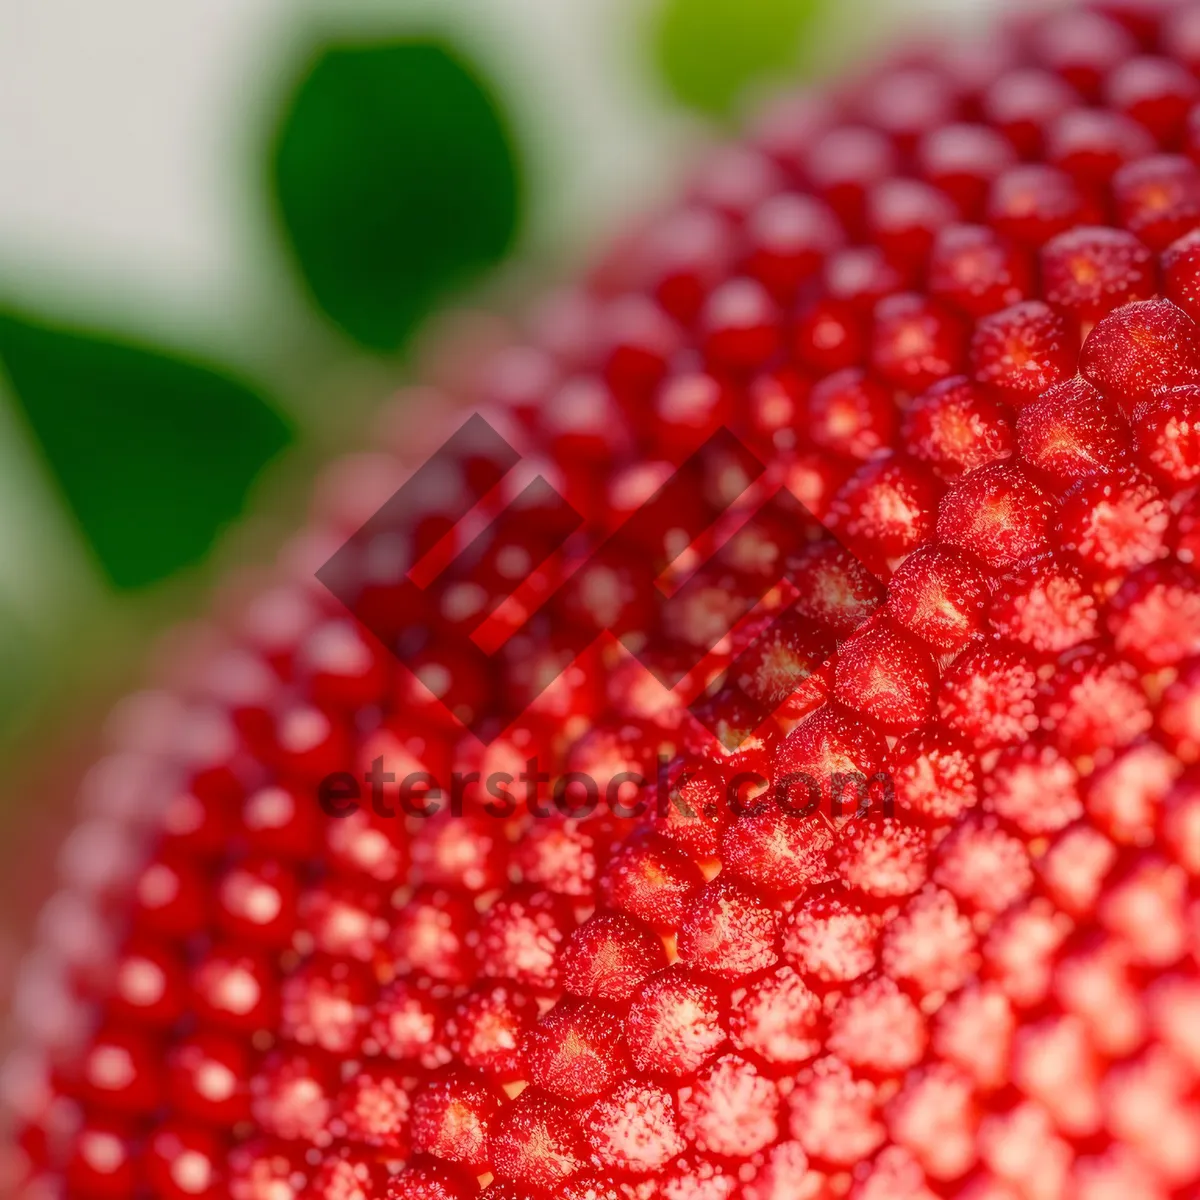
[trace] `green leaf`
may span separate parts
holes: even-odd
[[[125,589],[152,583],[203,557],[223,525],[241,512],[248,488],[264,464],[291,440],[288,424],[254,389],[214,368],[98,335],[55,328],[12,312],[0,311],[0,358],[15,395],[87,539],[113,583]]]
[[[794,69],[801,56],[805,32],[821,12],[822,0],[662,0],[654,32],[654,48],[658,69],[677,100],[710,116],[729,116],[748,84],[781,76]]]
[[[395,351],[439,300],[503,258],[514,240],[520,205],[520,172],[506,121],[477,70],[458,53],[430,40],[330,46],[322,50],[299,86],[278,135],[273,160],[275,199],[285,234],[314,299],[329,318],[363,346],[380,351]]]

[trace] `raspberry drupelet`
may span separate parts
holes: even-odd
[[[372,453],[335,465],[317,487],[309,528],[286,547],[270,580],[231,589],[217,618],[180,638],[154,686],[123,703],[111,722],[112,749],[84,778],[79,817],[15,990],[13,1048],[0,1077],[6,1133],[0,1187],[23,1200],[1077,1200],[1182,1200],[1200,1193],[1200,27],[1197,2],[1098,0],[1090,7],[1022,19],[985,47],[921,54],[826,95],[785,96],[698,170],[677,206],[648,220],[580,285],[557,293],[467,380],[384,414]],[[456,501],[473,480],[493,516],[539,473],[572,504],[583,527],[540,572],[509,543],[479,552],[472,582],[444,588],[444,619],[462,629],[482,613],[513,636],[492,661],[407,642],[388,621],[405,571],[464,535]],[[826,528],[789,542],[794,506],[761,521],[744,466],[718,474],[731,541],[663,546],[645,533],[625,559],[586,557],[723,427],[754,451],[768,489],[788,488]],[[514,488],[494,443],[465,442],[386,546],[346,541],[471,412],[481,412],[531,469]],[[367,634],[315,575],[344,543],[363,550],[350,569]],[[667,566],[682,598],[663,618],[641,590],[640,558]],[[590,619],[623,634],[564,661],[555,635]],[[542,625],[521,623],[584,561]],[[650,645],[669,666],[653,676],[633,655]],[[531,702],[501,723],[511,693]]]

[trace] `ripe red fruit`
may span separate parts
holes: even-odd
[[[1120,587],[1110,602],[1108,624],[1116,649],[1139,666],[1154,668],[1173,665],[1200,652],[1200,580],[1193,571],[1181,564],[1150,564],[1132,574]]]
[[[916,1064],[922,1058],[928,1033],[918,1006],[889,977],[875,976],[856,982],[842,995],[831,1013],[828,1040],[828,1047],[852,1068],[874,1076],[895,1075]]]
[[[1088,575],[1102,578],[1124,575],[1140,566],[1155,561],[1164,554],[1170,517],[1166,500],[1149,479],[1131,470],[1094,475],[1078,482],[1063,495],[1057,523],[1056,538],[1065,554]]]
[[[975,759],[969,743],[936,723],[898,740],[889,757],[887,771],[898,810],[930,824],[939,825],[954,819],[978,802]]]
[[[1002,462],[979,468],[965,476],[948,491],[938,508],[937,533],[942,540],[974,555],[992,570],[1003,570],[1043,549],[1051,508],[1048,498],[1019,466]]]
[[[812,978],[822,983],[844,983],[860,977],[874,966],[881,922],[877,914],[866,909],[839,886],[812,892],[793,910],[783,929],[781,947],[784,958],[805,978]]]
[[[588,1002],[564,999],[546,1014],[526,1034],[522,1047],[523,1060],[532,1082],[546,1092],[573,1103],[602,1094],[625,1074],[624,1050],[620,1039],[621,1023],[611,1012]]]
[[[829,704],[804,720],[779,744],[774,765],[777,802],[796,816],[807,816],[819,811],[834,817],[851,815],[872,803],[871,782],[882,766],[886,753],[886,743],[880,731],[870,721]]]
[[[1041,148],[1045,130],[1054,118],[1078,102],[1078,94],[1072,86],[1056,74],[1031,66],[1018,66],[990,84],[981,101],[983,111],[990,124],[1006,137],[1023,157],[1034,157]]]
[[[1019,407],[1069,375],[1074,362],[1071,328],[1062,317],[1041,301],[1029,300],[979,319],[971,344],[970,367],[975,380],[993,391],[1007,403]]]
[[[992,629],[1010,641],[1026,645],[1039,652],[1054,653],[1067,649],[1096,635],[1099,616],[1098,604],[1092,590],[1078,572],[1053,555],[1042,555],[1019,565],[1006,577],[993,596],[989,616]]]
[[[555,1099],[529,1087],[510,1104],[504,1107],[489,1126],[487,1141],[487,1159],[496,1176],[534,1190],[552,1190],[569,1178],[581,1165],[577,1153],[579,1130],[574,1115]]]
[[[998,644],[965,649],[951,664],[943,678],[938,700],[939,716],[946,725],[963,735],[978,748],[987,749],[1024,740],[1036,729],[1035,700],[1037,694],[1038,674],[1035,662],[1014,647]]]
[[[1180,156],[1163,154],[1139,159],[1124,166],[1114,175],[1111,186],[1119,223],[1153,250],[1160,251],[1193,228],[1200,213],[1200,170],[1189,160]]]
[[[1106,93],[1109,103],[1115,108],[1130,115],[1147,128],[1159,144],[1166,147],[1175,146],[1181,139],[1188,112],[1200,93],[1196,81],[1183,66],[1167,58],[1141,56],[1129,60],[1116,69],[1107,81]]]
[[[478,1171],[487,1166],[486,1137],[489,1123],[499,1109],[498,1095],[482,1079],[456,1072],[432,1081],[413,1094],[411,1113],[413,1152],[433,1156]]]
[[[1132,301],[1149,299],[1155,291],[1154,256],[1148,248],[1130,233],[1103,227],[1080,227],[1059,235],[1042,247],[1040,255],[1044,297],[1048,303],[1081,322],[1095,322],[1115,308]]]
[[[904,414],[901,432],[904,448],[908,454],[929,464],[942,479],[951,480],[973,469],[1010,455],[1014,445],[1012,416],[1007,408],[984,395],[981,389],[962,377],[953,377],[936,384],[916,400]]]
[[[1012,167],[996,178],[992,185],[986,211],[987,220],[999,233],[1031,251],[1058,235],[1078,225],[1092,223],[1093,209],[1075,180],[1066,172],[1056,167],[1039,164],[1021,164]]]
[[[821,1050],[822,1003],[820,999],[793,968],[783,965],[764,977],[749,981],[732,993],[728,1023],[730,1039],[736,1048],[768,1063],[791,1066],[807,1061]]]
[[[1184,312],[1165,299],[1131,303],[1115,311],[1101,321],[1087,337],[1080,352],[1079,367],[1081,373],[1103,393],[1129,411],[1158,391],[1200,381],[1200,344],[1197,340],[1197,326]]]
[[[1057,491],[1082,478],[1116,468],[1128,461],[1130,442],[1129,429],[1115,403],[1109,401],[1085,380],[1078,376],[1054,386],[1022,409],[1017,421],[1017,446],[1022,459],[1048,479]]]
[[[905,897],[917,891],[927,878],[928,836],[919,826],[905,824],[893,817],[850,821],[839,830],[833,854],[833,862],[842,883],[849,889],[879,898]]]
[[[859,460],[869,459],[889,445],[893,438],[896,418],[894,402],[887,389],[868,377],[861,369],[854,368],[828,375],[811,391],[808,401],[808,435],[817,446],[838,456]]]
[[[478,1069],[501,1081],[519,1077],[524,1069],[520,1048],[536,1017],[536,1005],[531,998],[510,983],[481,984],[458,1000],[447,1017],[446,1034],[449,1051],[467,1066]]]
[[[922,724],[931,712],[939,675],[932,656],[921,642],[885,615],[871,620],[843,642],[838,653],[835,674],[834,697],[847,707],[861,712],[888,733],[906,732]]]
[[[833,840],[828,824],[818,815],[801,815],[778,804],[770,795],[750,804],[727,828],[719,844],[723,872],[740,879],[758,892],[785,900],[799,895],[807,888],[828,878],[827,854]]]
[[[703,876],[693,861],[677,848],[660,838],[643,836],[632,840],[614,854],[600,879],[600,893],[609,905],[657,929],[670,929],[678,926],[687,903],[703,884]]]
[[[1195,484],[1200,477],[1200,469],[1196,465],[1200,448],[1200,388],[1189,386],[1169,389],[1138,405],[1132,416],[1134,448],[1139,463],[1170,494]]]
[[[1052,122],[1046,133],[1046,157],[1049,162],[1069,173],[1085,191],[1092,193],[1104,188],[1112,176],[1121,166],[1153,151],[1154,143],[1147,131],[1129,116],[1108,110],[1077,107],[1064,112]]]
[[[592,1162],[602,1169],[614,1169],[634,1175],[645,1175],[659,1171],[684,1150],[686,1144],[679,1133],[674,1099],[671,1093],[658,1084],[627,1081],[616,1087],[612,1093],[594,1102],[581,1119]]]
[[[627,1000],[645,978],[667,964],[661,941],[649,928],[617,913],[595,915],[577,929],[564,947],[560,960],[563,984],[566,991],[585,999],[593,999],[612,1004],[619,1004]]]
[[[880,1118],[877,1086],[867,1079],[856,1078],[847,1065],[834,1055],[821,1058],[799,1074],[796,1087],[789,1097],[791,1135],[808,1156],[836,1167],[846,1168],[865,1160],[884,1142],[886,1135]]]
[[[677,1078],[689,1077],[701,1068],[725,1042],[721,1003],[717,992],[704,979],[680,967],[673,967],[655,974],[641,986],[632,998],[625,1028],[631,1062],[640,1071],[651,1071]]]
[[[247,584],[111,724],[113,750],[83,782],[83,817],[12,993],[14,1060],[0,1072],[0,1186],[23,1196],[266,1200],[1077,1200],[1179,1200],[1196,1192],[1200,903],[1200,578],[1200,240],[1200,21],[1165,0],[1101,0],[1079,11],[1029,15],[975,49],[929,50],[822,95],[792,96],[694,172],[681,203],[633,232],[597,268],[534,312],[527,341],[475,357],[420,409],[478,409],[524,460],[510,475],[478,419],[422,482],[423,511],[368,546],[346,581],[384,639],[376,642],[313,576],[444,437],[408,396],[377,423],[381,450],[334,467],[266,591]],[[480,632],[513,634],[486,668],[452,647],[399,645],[397,570],[432,578],[536,474],[568,499],[585,523]],[[469,779],[462,811],[386,819],[364,802],[348,817],[328,817],[315,800],[328,771],[361,776],[381,757],[384,769]],[[608,627],[617,608],[633,618],[620,646],[601,638],[501,735],[484,744],[460,724],[561,670],[552,616]],[[761,461],[706,474],[697,525],[672,508],[666,534],[636,529],[679,462],[706,438],[734,435]],[[513,541],[485,536],[442,600],[455,635],[531,570]],[[747,517],[784,487],[826,526]],[[626,563],[593,556],[595,541],[632,519],[637,550]],[[544,782],[495,809],[483,779]],[[595,781],[595,812],[544,810],[546,794],[584,798]],[[631,812],[600,804],[620,773]],[[452,500],[479,492],[484,502],[458,525]],[[564,604],[544,600],[574,570]]]
[[[878,575],[884,576],[910,552],[927,540],[932,530],[932,515],[941,489],[935,478],[919,463],[894,455],[876,459],[863,465],[837,492],[830,507],[829,524],[860,562]]]
[[[1192,231],[1172,242],[1161,254],[1160,262],[1166,296],[1194,320],[1200,312],[1200,232]]]
[[[985,201],[988,187],[993,178],[1016,160],[1013,147],[1003,134],[984,124],[951,123],[928,131],[918,145],[917,156],[922,174],[954,200],[963,214],[972,218],[978,215]]]
[[[679,1106],[682,1132],[700,1153],[735,1159],[745,1159],[774,1142],[779,1133],[780,1099],[777,1085],[747,1060],[731,1053],[718,1059],[698,1075],[695,1081],[679,1090]]]
[[[957,650],[983,629],[989,591],[988,581],[977,560],[945,544],[924,546],[909,556],[891,578],[888,593],[888,611],[896,621],[936,650],[946,652]]]
[[[738,978],[772,967],[777,959],[778,916],[766,901],[744,886],[721,879],[706,885],[686,909],[679,929],[678,946],[680,957],[694,968],[724,978]]]
[[[964,331],[958,319],[936,302],[918,294],[899,293],[886,297],[875,305],[873,328],[868,354],[871,367],[886,383],[910,393],[919,393],[939,380],[961,371],[965,364]]]

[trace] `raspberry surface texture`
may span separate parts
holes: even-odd
[[[332,466],[317,486],[311,517],[267,580],[232,589],[216,617],[181,634],[156,684],[122,703],[110,721],[111,751],[87,773],[59,878],[15,987],[13,1048],[0,1075],[6,1185],[27,1200],[1184,1200],[1200,1194],[1200,4],[1100,0],[1015,22],[982,42],[914,54],[822,91],[784,96],[699,167],[674,208],[652,215],[586,276],[536,307],[524,341],[493,353],[459,395],[420,395],[382,414],[370,450]],[[445,625],[494,635],[492,659],[404,641],[391,622],[406,570],[464,551],[473,575],[437,592]],[[658,534],[638,518],[723,430],[733,435],[693,501],[716,514],[710,543]],[[474,413],[478,423],[400,526],[370,526],[382,504]],[[472,489],[496,524],[471,533],[459,499]],[[560,635],[585,627],[615,631],[564,657]],[[646,592],[646,561],[673,584],[669,606]],[[335,559],[354,613],[316,576]],[[502,510],[516,501],[521,535],[505,528]]]

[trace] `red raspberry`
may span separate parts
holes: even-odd
[[[487,1142],[487,1161],[497,1177],[534,1189],[551,1190],[566,1181],[580,1166],[577,1150],[579,1135],[576,1118],[556,1100],[529,1088],[503,1109],[489,1126]]]
[[[746,228],[749,245],[746,272],[765,286],[776,299],[786,303],[793,298],[799,286],[819,271],[826,257],[842,245],[843,234],[835,214],[826,206],[806,194],[778,193],[764,200],[747,218]]]
[[[823,539],[803,551],[789,566],[788,575],[798,592],[796,609],[800,617],[821,624],[838,637],[848,635],[884,602],[886,591],[878,579],[848,551],[831,539]]]
[[[785,966],[756,981],[752,981],[733,992],[729,1021],[730,1038],[734,1046],[768,1063],[793,1066],[811,1058],[821,1050],[821,1001],[793,968]]]
[[[463,1173],[432,1164],[409,1166],[390,1178],[387,1193],[387,1200],[466,1200],[475,1188],[475,1181]]]
[[[1120,844],[1145,845],[1151,841],[1164,799],[1182,769],[1182,764],[1155,742],[1134,743],[1091,776],[1087,789],[1086,802],[1089,815],[1099,829]],[[1164,698],[1164,710],[1159,716],[1159,725],[1170,725],[1171,689]]]
[[[1200,377],[1200,351],[1197,347],[1195,323],[1167,300],[1150,300],[1126,305],[1104,318],[1088,336],[1080,353],[1080,371],[1103,393],[1130,411],[1139,403],[1151,399],[1154,392],[1194,382]]]
[[[1117,650],[1139,666],[1154,668],[1173,665],[1200,652],[1200,581],[1191,570],[1181,564],[1152,564],[1132,574],[1120,587],[1110,604],[1108,623]]]
[[[1036,664],[1018,650],[1002,645],[966,649],[953,661],[943,678],[938,703],[940,719],[982,750],[1026,740],[1038,725],[1035,713],[1038,678]]]
[[[679,1105],[682,1133],[699,1152],[736,1159],[746,1159],[775,1141],[778,1135],[780,1098],[777,1085],[758,1071],[752,1063],[733,1054],[728,1054],[715,1061],[679,1092]]]
[[[886,616],[874,618],[841,644],[836,663],[834,697],[849,708],[858,710],[889,733],[905,732],[922,724],[931,712],[938,679],[937,670],[932,656],[920,641]]]
[[[623,1047],[620,1040],[621,1022],[609,1012],[593,1004],[572,999],[561,1001],[526,1034],[522,1048],[523,1060],[533,1083],[545,1091],[570,1102],[578,1102],[604,1093],[625,1074]]]
[[[1082,815],[1083,806],[1079,796],[1079,774],[1069,761],[1050,746],[1030,742],[1002,751],[991,772],[985,779],[984,808],[997,814],[1025,836],[1031,838],[1060,830]]]
[[[1006,407],[994,402],[963,377],[953,377],[936,384],[914,402],[903,418],[902,436],[906,453],[928,463],[941,478],[951,480],[973,469],[1010,455],[1014,445],[1012,416]]]
[[[959,649],[984,628],[989,589],[988,580],[975,559],[947,545],[930,545],[919,549],[907,558],[891,578],[888,590],[888,610],[894,619],[939,652],[950,652]]]
[[[1132,37],[1117,23],[1097,13],[1084,10],[1057,13],[1033,32],[1033,51],[1035,59],[1058,73],[1085,96],[1094,97],[1100,90],[1104,79],[1134,54],[1136,45]]]
[[[1057,491],[1078,479],[1119,467],[1127,461],[1130,444],[1129,430],[1115,404],[1109,402],[1085,380],[1077,376],[1049,389],[1040,397],[1022,409],[1017,421],[1017,446],[1022,459],[1050,480]]]
[[[794,815],[809,816],[819,810],[833,816],[852,815],[872,802],[872,783],[883,764],[887,743],[874,725],[833,705],[826,705],[795,728],[779,745],[775,765],[777,802]]]
[[[1149,299],[1155,291],[1155,270],[1152,252],[1132,234],[1103,227],[1073,229],[1052,239],[1041,249],[1041,270],[1044,296],[1048,303],[1080,321],[1095,322],[1115,308],[1132,301]]]
[[[678,948],[681,959],[702,971],[726,978],[738,978],[773,966],[777,959],[776,947],[778,918],[767,903],[747,888],[730,881],[716,880],[705,887],[691,902],[685,912],[679,929]]]
[[[1102,579],[1125,575],[1138,567],[1157,560],[1164,554],[1170,517],[1166,501],[1149,479],[1131,471],[1095,474],[1078,482],[1063,495],[1056,532],[1058,541],[1067,555],[1088,575]]]
[[[1003,570],[1044,548],[1051,507],[1047,497],[1018,466],[1002,462],[981,467],[965,476],[949,490],[938,509],[937,531],[940,538],[976,556],[992,570]]]
[[[963,213],[974,218],[983,206],[990,180],[1015,159],[1012,148],[1001,134],[984,124],[952,123],[928,130],[916,149],[922,175],[952,198]]]
[[[1195,484],[1200,477],[1200,470],[1195,465],[1200,444],[1200,389],[1190,386],[1170,389],[1139,405],[1134,412],[1132,421],[1135,453],[1140,463],[1169,494]]]
[[[633,996],[626,1024],[626,1032],[631,1060],[639,1071],[653,1070],[677,1078],[692,1076],[726,1040],[718,994],[702,978],[676,966],[652,976]]]
[[[14,1059],[0,1075],[4,1184],[19,1195],[287,1200],[901,1200],[1183,1199],[1197,1190],[1199,838],[1200,441],[1197,437],[1200,171],[1200,21],[1166,0],[1100,0],[1083,10],[1028,15],[975,49],[928,50],[825,95],[790,97],[695,171],[682,202],[633,232],[588,275],[534,312],[528,338],[441,373],[446,391],[413,392],[375,423],[379,452],[351,457],[322,476],[310,520],[266,586],[242,585],[111,723],[113,751],[83,781],[83,817],[12,993]],[[496,600],[480,644],[507,641],[485,670],[447,647],[385,653],[400,637],[395,568],[432,578],[471,543],[480,595],[456,583],[446,598],[455,634]],[[531,577],[507,534],[472,537],[537,474],[585,518],[566,549]],[[705,475],[696,528],[732,503],[709,532],[646,533],[644,507],[702,440],[733,434],[760,460]],[[509,476],[478,420],[390,549],[358,531],[472,406],[523,456]],[[452,803],[426,817],[374,813],[369,785],[349,817],[328,816],[316,800],[330,771],[361,778],[377,762],[398,776],[427,769]],[[312,574],[348,538],[370,542],[347,579],[382,639],[371,638]],[[609,609],[627,618],[620,649],[600,641],[563,672],[553,619],[610,624]],[[485,746],[461,725],[559,676],[523,716]],[[751,516],[783,486],[829,529]],[[631,520],[630,562],[595,560],[596,540]],[[453,498],[485,491],[479,510],[456,524]],[[660,573],[668,608],[639,587]],[[509,777],[507,808],[484,781]]]
[[[999,913],[1026,893],[1033,881],[1032,867],[1026,850],[1020,839],[1007,832],[994,818],[976,815],[956,825],[937,846],[932,876],[935,882],[949,891],[962,906],[973,910]],[[1016,807],[1022,797],[1010,798],[1014,780],[998,783],[1001,808]],[[997,792],[993,791],[989,798],[994,808]]]
[[[973,377],[980,383],[993,390],[1005,401],[1019,407],[1069,375],[1074,364],[1074,353],[1068,323],[1044,303],[1031,299],[979,319],[971,345],[970,364]]]

